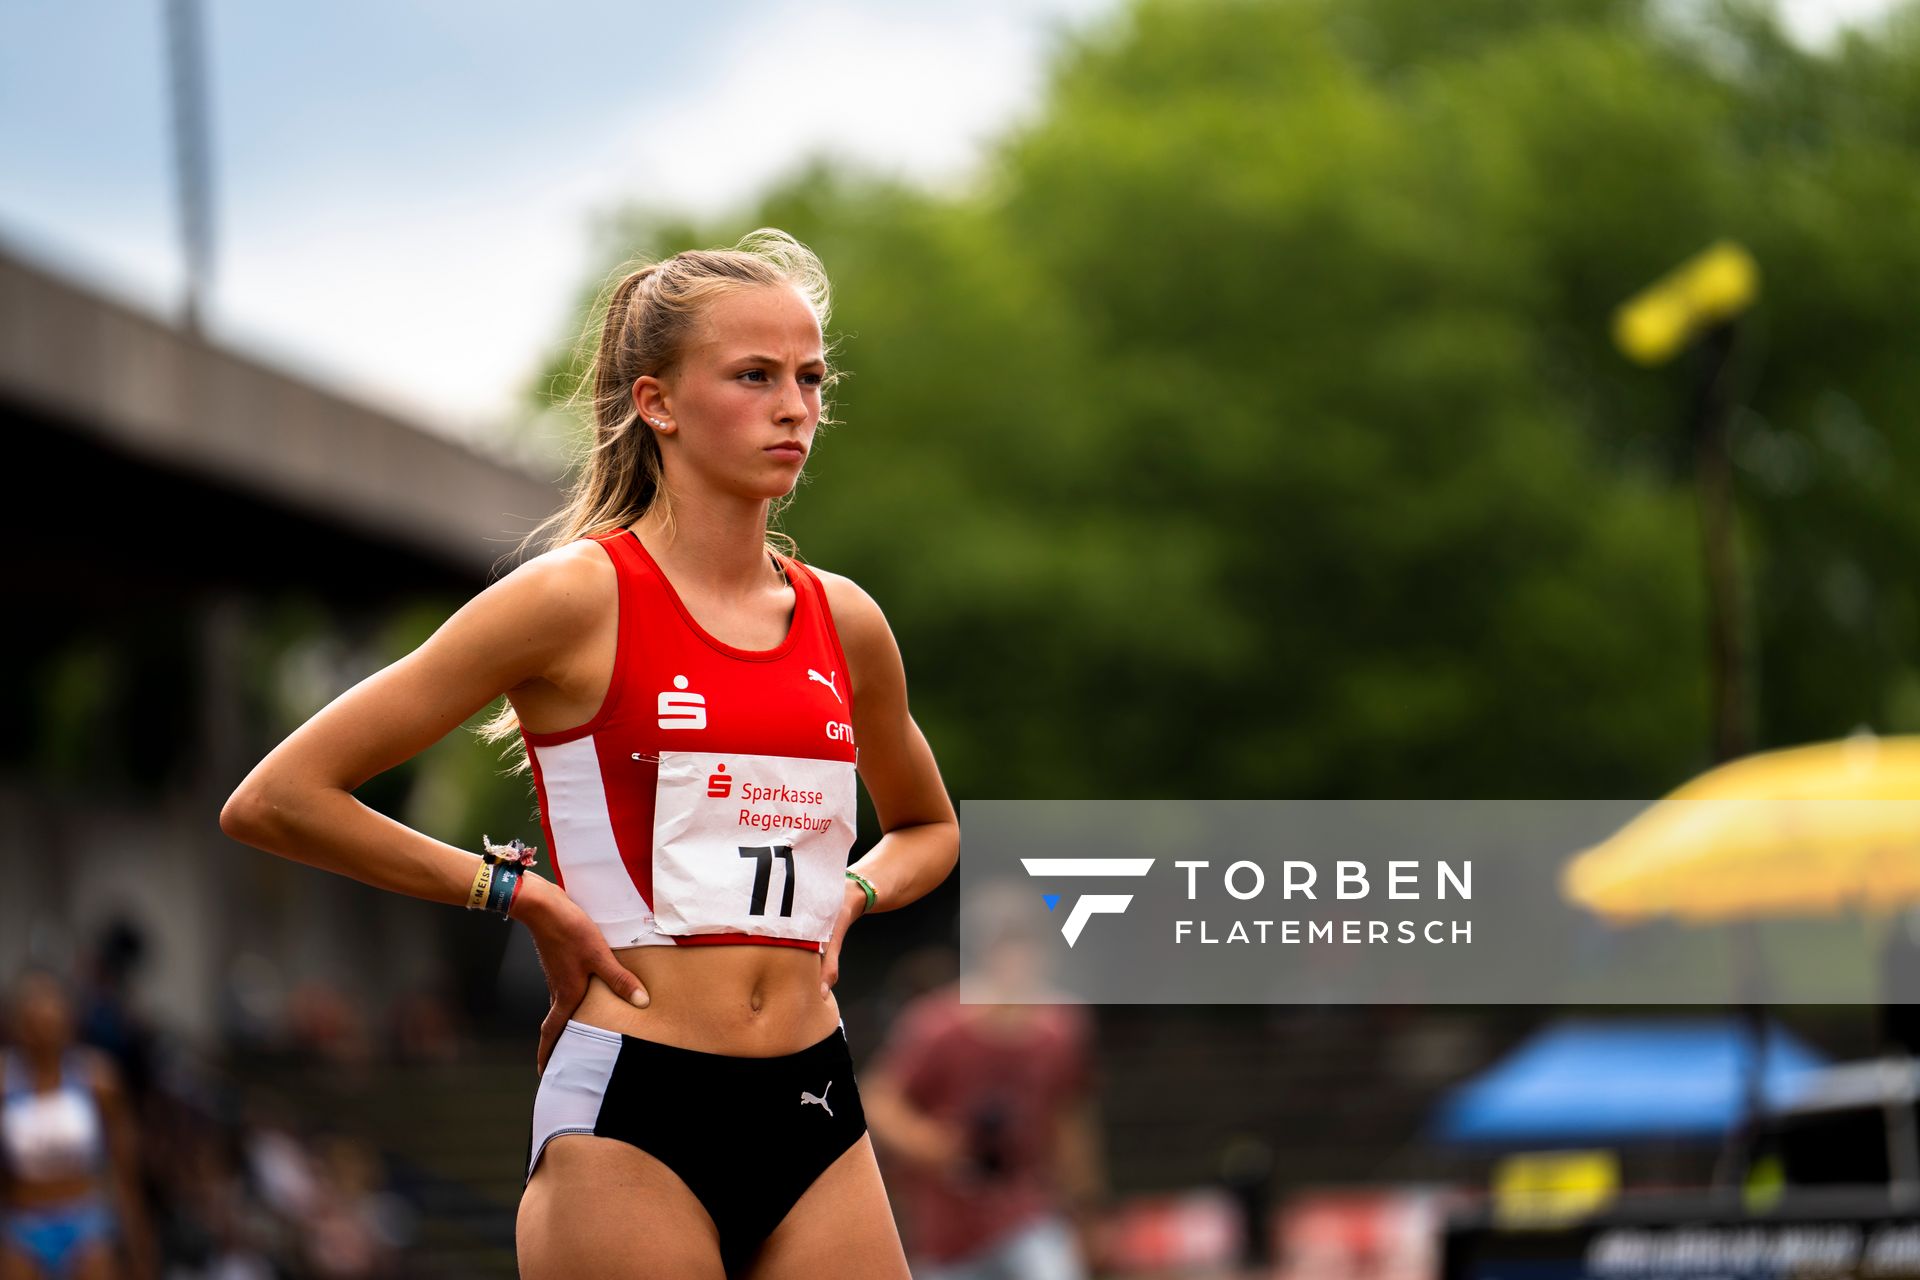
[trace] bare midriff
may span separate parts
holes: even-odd
[[[764,1057],[793,1053],[817,1043],[838,1027],[840,1016],[834,995],[821,996],[821,954],[793,947],[755,944],[634,947],[613,953],[639,979],[651,998],[647,1008],[632,1005],[595,976],[573,1017],[577,1021],[660,1043],[731,1056]]]
[[[98,1190],[104,1193],[106,1189],[96,1175],[82,1175],[33,1180],[18,1179],[9,1184],[0,1204],[9,1204],[18,1208],[35,1208],[70,1201]]]

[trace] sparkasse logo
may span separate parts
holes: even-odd
[[[1136,877],[1147,875],[1153,864],[1154,858],[1065,857],[1061,858],[1022,858],[1021,862],[1030,876],[1041,879],[1121,876]],[[1132,894],[1085,894],[1075,899],[1062,925],[1061,931],[1069,947],[1073,947],[1092,914],[1122,914],[1131,902]],[[1060,900],[1060,894],[1042,894],[1049,911],[1055,910]]]

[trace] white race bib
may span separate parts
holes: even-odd
[[[845,895],[845,872],[856,820],[856,771],[852,761],[689,751],[661,751],[657,785],[652,860],[655,923],[661,932],[671,935],[742,932],[813,941],[826,941]]]

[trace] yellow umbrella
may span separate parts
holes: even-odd
[[[1864,733],[1845,740],[1755,754],[1715,768],[1684,785],[1636,817],[1611,838],[1577,855],[1562,871],[1562,893],[1571,901],[1619,923],[1666,915],[1701,922],[1772,916],[1832,913],[1848,907],[1881,912],[1920,902],[1920,736],[1880,738]]]

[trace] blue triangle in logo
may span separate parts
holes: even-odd
[[[1042,894],[1043,900],[1046,904],[1049,911],[1052,912],[1056,908],[1060,898],[1060,894]]]

